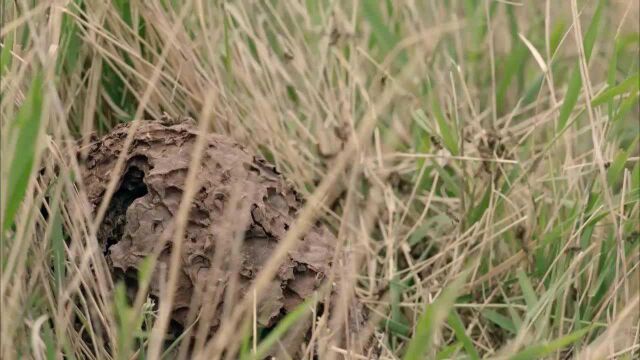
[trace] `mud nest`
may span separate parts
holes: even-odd
[[[209,296],[217,295],[219,299],[210,322],[212,334],[219,324],[225,298],[237,301],[237,297],[223,294],[234,278],[236,295],[244,297],[255,276],[268,260],[289,229],[302,205],[300,196],[273,167],[260,157],[250,154],[244,147],[221,135],[208,134],[201,164],[197,171],[197,192],[192,202],[185,233],[180,272],[173,305],[172,322],[186,327],[191,304],[206,304],[212,298],[202,298],[207,292],[195,291],[203,284],[213,285],[216,291],[209,292]],[[168,126],[156,121],[141,121],[126,156],[125,165],[120,173],[114,173],[115,164],[121,152],[130,124],[120,125],[107,135],[91,144],[86,157],[83,176],[89,200],[95,211],[102,201],[107,185],[113,176],[120,179],[98,233],[107,261],[115,276],[125,279],[129,290],[136,291],[135,275],[145,257],[154,251],[163,238],[168,239],[161,249],[157,264],[152,273],[149,291],[151,296],[159,297],[171,256],[174,222],[185,187],[185,181],[198,131],[193,123],[186,122]],[[259,325],[268,328],[310,296],[323,284],[330,270],[334,252],[335,238],[323,225],[315,224],[306,233],[281,265],[269,289],[259,296],[257,308]],[[221,265],[213,277],[212,263]]]

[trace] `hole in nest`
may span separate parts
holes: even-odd
[[[111,246],[119,242],[123,235],[126,223],[126,211],[135,199],[139,198],[147,194],[148,190],[144,180],[144,171],[136,166],[130,166],[123,176],[119,187],[112,198],[98,233],[98,237],[103,245],[105,254]]]

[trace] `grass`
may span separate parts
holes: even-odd
[[[369,311],[366,325],[354,334],[345,330],[346,309],[338,305],[313,319],[314,331],[303,357],[333,358],[434,359],[635,359],[640,353],[640,108],[638,3],[631,0],[503,1],[476,0],[438,1],[170,1],[2,1],[0,69],[1,163],[1,358],[76,359],[186,358],[186,336],[162,347],[171,295],[154,305],[142,291],[133,302],[111,278],[96,239],[96,216],[88,209],[75,152],[76,141],[87,142],[92,131],[103,135],[117,124],[140,118],[191,115],[214,132],[226,134],[273,161],[307,198],[307,204],[276,256],[260,275],[253,289],[262,291],[308,220],[323,219],[338,237],[341,251],[350,253],[355,261],[335,271],[345,275],[338,295],[344,305],[355,298]],[[291,313],[268,335],[253,331],[252,299],[242,299],[222,322],[220,331],[210,341],[195,345],[199,358],[260,358],[316,307],[309,303]],[[142,283],[148,282],[148,269],[140,274]],[[176,221],[186,220],[186,209]]]

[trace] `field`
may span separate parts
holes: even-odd
[[[636,0],[427,0],[269,1],[2,0],[0,40],[1,194],[1,276],[0,359],[260,359],[277,352],[279,359],[639,359],[640,353],[640,6]],[[222,133],[273,164],[306,201],[275,252],[286,258],[310,224],[324,224],[337,240],[329,284],[269,327],[258,324],[256,299],[267,293],[280,259],[274,255],[256,277],[247,296],[227,301],[215,332],[207,334],[210,324],[203,320],[173,332],[170,319],[181,263],[178,255],[169,264],[159,297],[147,293],[156,258],[150,257],[135,275],[139,290],[128,294],[122,278],[113,275],[99,236],[108,201],[92,210],[82,169],[86,148],[119,124],[166,118],[193,117],[200,132]],[[185,227],[195,189],[194,176],[188,177],[175,225]],[[293,350],[281,344],[304,323],[311,324]],[[107,199],[117,190],[120,179],[113,175],[105,184]],[[180,230],[168,234],[174,245],[183,243]],[[197,140],[192,155],[198,160],[203,150]],[[189,174],[197,173],[198,161],[191,161]],[[363,320],[351,322],[356,307]]]

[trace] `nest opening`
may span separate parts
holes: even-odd
[[[123,236],[126,224],[126,214],[127,210],[136,199],[144,196],[148,193],[148,189],[144,181],[144,171],[139,166],[131,165],[122,177],[120,185],[118,189],[114,194],[108,207],[103,221],[100,227],[98,237],[104,244],[103,251],[105,255],[108,253],[109,248],[119,242]]]

